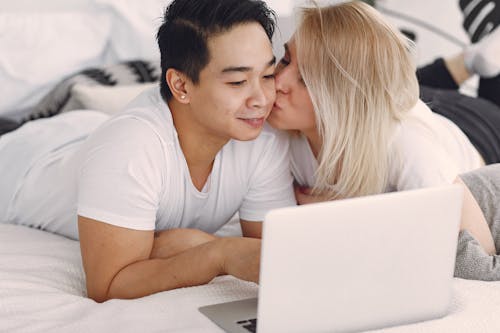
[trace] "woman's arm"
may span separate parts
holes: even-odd
[[[459,235],[456,258],[455,270],[454,275],[459,278],[476,280],[491,281],[500,281],[500,255],[490,255],[485,252],[482,245],[466,230],[462,230]]]
[[[460,230],[467,230],[479,243],[487,254],[492,255],[496,254],[496,251],[492,235],[483,213],[477,202],[468,188],[462,180],[458,176],[454,183],[464,186],[464,196],[463,200],[461,224],[460,225]]]

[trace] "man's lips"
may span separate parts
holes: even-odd
[[[243,121],[247,124],[254,128],[260,128],[264,124],[265,118],[266,117],[261,117],[257,118],[238,118],[238,119]]]

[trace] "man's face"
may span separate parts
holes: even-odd
[[[209,64],[200,72],[200,78],[197,84],[188,83],[192,120],[208,135],[218,137],[222,139],[251,140],[258,136],[275,100],[274,69],[275,59],[273,55],[271,44],[263,28],[258,23],[250,23],[236,26],[229,31],[208,39],[208,46],[211,57]]]

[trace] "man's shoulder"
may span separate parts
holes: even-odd
[[[148,89],[129,104],[125,109],[108,120],[99,130],[113,135],[123,136],[126,135],[137,139],[154,140],[159,140],[163,142],[168,142],[172,140],[174,130],[169,109],[166,103],[161,103],[159,96],[155,89]]]

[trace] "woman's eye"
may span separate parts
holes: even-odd
[[[289,65],[290,63],[290,61],[285,57],[283,57],[280,61],[281,64],[285,66]]]

